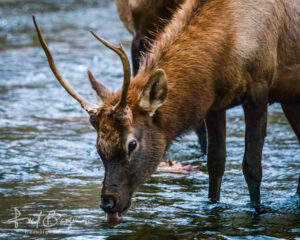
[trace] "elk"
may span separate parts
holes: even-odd
[[[163,0],[159,1],[151,0],[116,0],[117,9],[121,20],[128,31],[134,36],[131,47],[133,72],[135,76],[138,71],[141,59],[149,47],[149,43],[153,42],[158,33],[162,30],[167,23],[183,1],[184,0]]]
[[[300,142],[300,2],[279,0],[271,1],[250,0],[246,1],[213,0],[207,1],[190,0],[183,3],[173,16],[170,22],[157,37],[143,60],[138,74],[130,81],[130,70],[129,61],[122,47],[115,47],[93,33],[97,39],[120,56],[124,67],[124,80],[122,90],[112,93],[98,81],[98,95],[102,97],[103,103],[101,107],[88,102],[70,87],[60,74],[38,27],[35,23],[40,41],[48,59],[49,65],[59,82],[81,105],[90,115],[90,121],[98,133],[97,148],[105,168],[101,199],[101,208],[112,218],[117,218],[129,207],[133,193],[155,170],[159,162],[174,139],[195,125],[205,117],[209,120],[207,125],[208,133],[208,151],[209,197],[213,202],[219,201],[221,184],[225,164],[226,150],[225,137],[226,133],[225,110],[237,105],[243,105],[246,126],[245,143],[245,152],[243,160],[243,172],[248,186],[251,204],[259,211],[260,201],[260,187],[262,176],[262,151],[266,132],[268,103],[279,102]],[[95,77],[89,72],[90,81],[96,81]]]
[[[134,36],[132,42],[131,49],[131,53],[133,70],[133,74],[136,75],[138,71],[142,57],[145,55],[158,34],[165,26],[179,7],[183,2],[183,0],[162,0],[158,1],[152,0],[116,0],[116,3],[120,19],[129,32]],[[198,125],[194,129],[197,134],[202,153],[206,155],[207,149],[207,138],[205,122],[200,120]]]

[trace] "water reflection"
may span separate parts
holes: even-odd
[[[17,239],[27,236],[32,238],[101,239],[151,239],[234,239],[255,236],[255,239],[293,238],[300,237],[300,207],[299,198],[295,195],[299,173],[300,153],[297,141],[282,113],[279,104],[270,106],[268,133],[264,150],[262,196],[266,212],[258,218],[253,218],[253,212],[248,203],[248,192],[242,175],[241,164],[244,148],[244,121],[240,107],[228,111],[227,150],[227,164],[222,189],[222,201],[218,204],[208,204],[207,199],[208,178],[205,172],[206,158],[200,152],[195,134],[191,133],[175,142],[168,153],[169,158],[186,163],[202,164],[204,171],[193,175],[182,175],[157,173],[143,185],[136,194],[131,208],[118,224],[107,223],[103,212],[98,209],[99,197],[104,171],[95,148],[96,135],[89,123],[85,113],[71,97],[62,89],[54,78],[48,66],[43,52],[38,43],[30,15],[36,16],[62,73],[80,93],[92,101],[96,100],[87,80],[86,71],[89,67],[111,90],[116,90],[121,86],[122,76],[122,66],[117,56],[102,46],[90,36],[88,30],[94,30],[110,41],[116,44],[121,39],[128,53],[131,38],[118,19],[113,1],[79,0],[58,1],[53,0],[33,1],[2,0],[0,6],[0,161],[0,239]],[[74,223],[69,230],[67,224],[58,224],[50,228],[40,225],[41,232],[35,231],[35,223],[20,222],[18,229],[6,222],[14,215],[14,207],[18,207],[24,217],[35,218],[42,212],[43,219],[53,210],[64,218],[75,218],[89,222]]]

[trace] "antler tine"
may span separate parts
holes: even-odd
[[[67,92],[75,99],[81,104],[82,108],[86,110],[89,114],[95,113],[99,106],[96,105],[89,102],[85,99],[69,85],[69,84],[62,76],[58,70],[56,66],[52,55],[47,45],[46,41],[45,41],[41,32],[37,24],[34,16],[33,15],[33,20],[38,36],[40,42],[43,49],[45,53],[50,67],[53,73],[57,79]]]
[[[126,106],[127,102],[126,100],[130,83],[131,75],[131,70],[129,60],[123,47],[121,43],[119,48],[114,46],[102,38],[98,36],[92,31],[91,30],[92,35],[99,41],[107,47],[117,53],[121,59],[123,66],[124,76],[122,89],[121,98],[117,106],[117,107],[122,108],[123,108]]]

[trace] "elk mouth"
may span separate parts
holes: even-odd
[[[107,213],[106,216],[108,221],[119,221],[120,217],[125,213],[126,213],[129,208],[130,208],[131,204],[131,200],[129,200],[126,205],[121,211],[111,212]]]
[[[119,217],[119,212],[114,212],[116,213],[108,213],[106,214],[108,222],[109,221],[111,221],[111,220],[115,221],[119,221],[120,215]]]

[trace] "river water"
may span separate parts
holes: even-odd
[[[206,157],[201,154],[195,133],[190,133],[175,141],[168,153],[169,158],[187,164],[201,164],[203,171],[188,175],[173,174],[157,172],[135,194],[131,208],[119,223],[108,223],[104,214],[99,208],[100,191],[104,170],[95,148],[96,133],[89,124],[87,115],[73,99],[60,86],[48,67],[44,53],[39,45],[33,25],[31,15],[35,15],[62,73],[80,93],[92,101],[96,99],[87,79],[86,70],[89,69],[112,90],[120,89],[122,81],[122,69],[120,61],[115,54],[101,45],[90,35],[89,30],[93,30],[103,37],[116,44],[121,41],[129,54],[131,38],[119,20],[114,2],[106,0],[41,0],[0,0],[0,7],[0,239],[44,238],[85,239],[260,239],[300,239],[300,200],[296,193],[300,164],[300,152],[297,140],[286,120],[278,104],[269,106],[268,133],[263,153],[263,180],[261,194],[266,213],[256,218],[249,204],[248,193],[241,166],[244,148],[244,121],[241,107],[228,110],[227,147],[227,164],[222,187],[221,202],[217,204],[209,204],[207,200],[208,182],[206,171]]]

